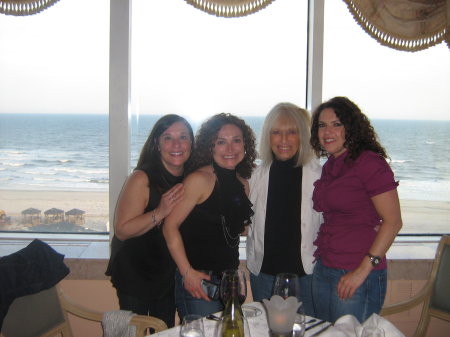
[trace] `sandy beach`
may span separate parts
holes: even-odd
[[[85,211],[86,224],[90,224],[90,227],[99,230],[105,230],[108,219],[108,192],[84,191],[64,192],[66,191],[31,191],[9,190],[0,190],[0,210],[4,210],[8,216],[20,218],[22,211],[31,207],[41,210],[42,216],[46,210],[53,208],[57,208],[66,212],[74,208]],[[441,201],[401,200],[402,216],[404,225],[402,231],[404,233],[446,233],[450,232],[450,201]]]
[[[66,212],[75,208],[85,211],[86,227],[99,231],[105,231],[109,215],[108,192],[86,191],[33,191],[11,190],[0,190],[0,210],[4,210],[8,216],[17,221],[21,218],[21,212],[26,209],[33,208],[40,210],[43,218],[45,211],[54,208],[60,209]]]

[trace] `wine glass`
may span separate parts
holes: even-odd
[[[180,337],[204,337],[204,328],[203,323],[202,316],[198,315],[191,314],[184,316],[181,327],[180,332]]]
[[[298,298],[300,294],[299,278],[296,274],[292,273],[281,273],[276,275],[274,284],[273,295],[278,295],[285,299],[292,296]]]
[[[230,295],[231,297],[232,282],[237,282],[237,292],[238,299],[241,305],[244,303],[247,295],[247,281],[246,276],[244,271],[239,269],[235,270],[228,270],[224,271],[221,281],[220,288],[220,293],[223,302],[225,305]]]
[[[385,333],[383,329],[378,327],[372,326],[367,326],[363,328],[361,335],[361,337],[384,337],[385,335]]]

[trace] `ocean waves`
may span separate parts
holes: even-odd
[[[93,190],[104,191],[108,189],[109,179],[108,116],[104,115],[42,115],[20,114],[0,114],[0,181],[2,189],[63,190]],[[389,162],[395,174],[395,178],[400,181],[399,192],[402,198],[422,200],[450,200],[450,154],[447,149],[450,139],[448,133],[450,121],[412,121],[374,120],[373,124],[383,145],[386,149],[390,158]],[[131,150],[132,166],[136,163],[141,148],[158,116],[140,116],[140,123],[132,126],[132,146]],[[254,130],[258,140],[264,117],[244,117],[246,121]]]

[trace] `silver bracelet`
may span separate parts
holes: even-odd
[[[157,209],[153,210],[151,216],[152,222],[155,227],[160,225],[161,222],[158,223],[156,217],[156,210]]]

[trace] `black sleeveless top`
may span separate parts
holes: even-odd
[[[182,236],[187,257],[193,268],[199,270],[207,270],[219,272],[229,269],[237,269],[239,265],[239,248],[240,234],[249,223],[253,212],[251,208],[252,205],[245,193],[244,185],[237,179],[235,170],[223,169],[213,162],[213,167],[217,178],[212,193],[203,203],[196,205],[180,227],[180,232]]]
[[[187,257],[193,268],[197,270],[210,270],[220,272],[229,269],[236,269],[239,265],[239,256],[238,245],[232,244],[228,245],[223,232],[220,210],[220,201],[218,183],[216,182],[212,193],[203,203],[196,205],[180,227],[180,230],[183,240]]]
[[[106,275],[111,275],[111,281],[114,287],[125,294],[137,297],[143,300],[150,300],[162,298],[174,291],[174,274],[176,266],[169,252],[162,232],[162,228],[155,227],[150,230],[141,236],[121,241],[114,236],[112,243],[112,251]],[[182,177],[176,177],[165,171],[163,174],[166,180],[170,181],[169,188],[163,189],[154,186],[153,182],[149,177],[150,185],[150,200],[144,212],[148,212],[156,208],[159,204],[162,194],[177,183],[182,181]],[[148,177],[149,173],[144,169]]]

